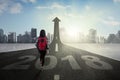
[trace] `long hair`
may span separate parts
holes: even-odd
[[[38,37],[45,37],[46,35],[45,30],[42,29],[40,32],[40,36]]]

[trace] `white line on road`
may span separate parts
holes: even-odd
[[[58,52],[58,43],[56,43],[55,48],[55,52]]]
[[[80,70],[81,68],[77,62],[74,58],[74,57],[70,55],[65,57],[64,57],[60,60],[63,60],[61,61],[68,60],[73,70]]]
[[[60,80],[60,76],[58,75],[54,75],[54,80]]]

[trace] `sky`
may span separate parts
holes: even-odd
[[[47,31],[45,32],[53,33],[54,25],[52,21],[55,17],[57,17],[61,20],[60,23],[60,31],[64,30],[65,31],[69,31],[67,32],[72,33],[72,31],[76,32],[80,32],[84,34],[88,34],[88,30],[90,29],[94,29],[97,30],[97,35],[100,36],[105,36],[105,37],[112,33],[116,34],[120,28],[120,15],[119,17],[120,11],[120,0],[0,0],[0,29],[1,27],[4,31],[6,35],[7,34],[10,32],[16,32],[18,36],[18,34],[24,34],[25,31],[30,31],[32,27],[33,28],[37,28],[38,32],[38,35],[41,29],[45,29]]]

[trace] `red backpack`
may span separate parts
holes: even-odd
[[[39,37],[38,40],[38,46],[39,50],[46,50],[47,42],[47,38],[45,37]]]

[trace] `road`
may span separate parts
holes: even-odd
[[[57,42],[50,44],[50,53],[46,56],[44,69],[42,72],[40,69],[39,54],[36,48],[27,50],[18,51],[3,53],[0,54],[0,80],[120,80],[120,75],[119,77],[120,71],[120,62],[109,58],[105,57],[92,53],[79,49],[74,48],[63,44],[61,43],[55,43]]]

